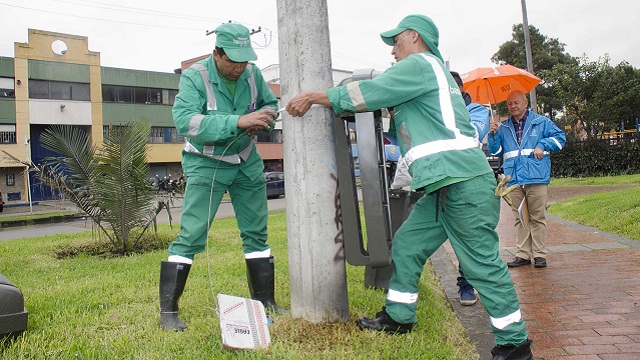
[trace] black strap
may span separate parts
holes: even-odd
[[[448,190],[448,186],[446,186],[436,190],[436,199],[435,203],[436,209],[436,219],[435,217],[436,223],[438,220],[439,210],[446,211],[446,201]]]

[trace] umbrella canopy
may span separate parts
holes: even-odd
[[[483,104],[496,104],[500,102],[505,101],[510,93],[517,90],[527,93],[531,91],[537,84],[541,82],[541,79],[527,71],[510,65],[504,65],[495,67],[479,68],[461,75],[463,82],[464,91],[468,93],[471,97],[473,102]]]

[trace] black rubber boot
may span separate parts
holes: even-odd
[[[376,313],[376,318],[372,319],[364,317],[357,320],[356,323],[360,330],[365,330],[369,329],[394,334],[404,334],[412,331],[413,323],[399,323],[394,320],[390,317],[386,311],[386,307],[383,307],[382,311]]]
[[[491,352],[494,360],[533,360],[533,355],[531,349],[531,345],[532,341],[528,339],[523,343],[517,346],[513,345],[506,345],[496,346]]]
[[[246,259],[247,275],[251,298],[262,302],[267,312],[273,312],[280,313],[287,311],[277,305],[274,298],[274,260],[273,256],[265,258]]]
[[[188,327],[178,318],[178,301],[184,290],[186,282],[190,269],[191,265],[183,263],[162,261],[161,266],[159,289],[160,311],[160,322],[163,330],[172,330],[182,331]]]

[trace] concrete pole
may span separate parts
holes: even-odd
[[[522,5],[523,19],[523,27],[525,43],[526,57],[528,71],[533,74],[535,74],[533,68],[532,54],[528,21],[526,4],[526,0],[521,0]],[[537,99],[535,86],[530,92],[530,96],[531,102],[530,106],[533,111],[537,113]]]
[[[286,207],[291,300],[291,313],[294,318],[302,318],[317,323],[347,321],[349,316],[343,241],[338,209],[337,163],[335,149],[335,138],[332,131],[332,109],[314,106],[301,118],[295,118],[283,113],[284,167],[286,179]],[[322,90],[333,86],[331,67],[331,57],[326,0],[277,0],[281,89],[283,107],[295,95],[306,90]]]

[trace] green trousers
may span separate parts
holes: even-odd
[[[187,183],[183,203],[180,231],[175,241],[169,245],[168,256],[176,255],[185,257],[193,260],[195,254],[203,252],[206,244],[209,227],[218,208],[224,194],[228,189],[241,237],[244,253],[248,254],[265,251],[269,249],[267,242],[267,228],[268,212],[266,192],[266,182],[264,176],[260,174],[252,180],[242,171],[236,168],[220,168],[213,171],[191,172],[187,174]],[[224,179],[228,184],[213,180],[214,171],[217,178]]]
[[[521,316],[517,295],[506,265],[500,257],[498,235],[495,229],[500,217],[500,199],[493,194],[496,184],[494,175],[490,173],[448,186],[445,194],[442,188],[439,195],[432,193],[421,198],[417,203],[407,219],[395,234],[392,246],[392,258],[394,267],[386,303],[387,312],[395,321],[403,323],[415,323],[419,280],[427,260],[445,241],[449,239],[468,282],[477,290],[490,318],[497,345],[521,344],[528,338],[525,323]],[[442,197],[446,198],[442,209]],[[436,221],[436,206],[439,207]]]

